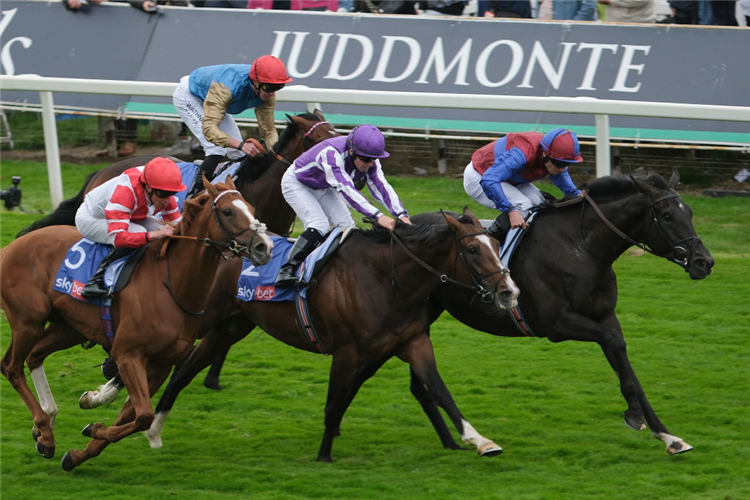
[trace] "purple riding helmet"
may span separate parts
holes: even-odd
[[[350,133],[347,138],[347,144],[349,148],[353,149],[357,155],[373,158],[385,158],[391,156],[385,149],[385,139],[382,133],[377,127],[367,124],[356,126]]]

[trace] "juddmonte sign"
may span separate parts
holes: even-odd
[[[282,57],[295,84],[319,88],[537,96],[592,97],[606,99],[750,106],[750,61],[745,53],[750,41],[749,29],[692,28],[634,25],[573,24],[414,16],[354,15],[279,11],[219,10],[167,8],[154,17],[122,5],[90,6],[87,12],[69,13],[59,4],[6,0],[2,6],[0,65],[4,74],[37,74],[49,76],[176,82],[195,67],[230,62],[247,63],[267,52]],[[365,116],[374,123],[422,128],[497,131],[567,125],[592,128],[594,117],[548,113],[486,112],[408,108],[325,105],[327,116],[338,116],[342,123],[353,123]],[[666,137],[678,135],[690,140],[748,141],[750,131],[747,124],[612,117],[615,136]],[[55,103],[92,107],[118,107],[122,98],[56,94]],[[128,107],[170,105],[170,103],[133,96]],[[1,100],[37,99],[32,94],[8,93]],[[279,111],[301,111],[300,104],[280,104]]]

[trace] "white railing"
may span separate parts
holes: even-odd
[[[301,86],[289,86],[277,95],[277,101],[285,102],[320,103],[421,108],[456,108],[463,109],[581,114],[594,115],[596,128],[596,167],[597,177],[610,175],[610,136],[609,115],[743,122],[750,122],[750,107],[606,100],[592,98],[534,97],[409,92],[368,91],[333,89],[312,89]],[[132,95],[155,97],[171,97],[176,87],[175,83],[102,80],[40,77],[35,75],[19,75],[15,76],[0,76],[0,90],[40,91],[52,206],[57,207],[62,200],[62,189],[59,153],[52,92],[97,94]],[[316,105],[307,105],[309,109]]]

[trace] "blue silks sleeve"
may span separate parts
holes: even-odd
[[[552,183],[556,185],[566,196],[577,196],[580,192],[575,185],[570,177],[567,167],[566,170],[559,174],[555,175],[550,175],[550,179]]]
[[[512,211],[514,208],[505,195],[501,186],[501,182],[507,181],[512,177],[526,165],[527,159],[520,149],[515,147],[496,156],[496,160],[483,175],[480,184],[484,192],[490,200],[492,200],[498,210],[505,212]]]

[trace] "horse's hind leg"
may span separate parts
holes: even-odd
[[[332,462],[331,452],[334,438],[340,435],[340,424],[346,410],[364,382],[374,375],[390,356],[374,361],[369,364],[359,364],[358,355],[353,347],[347,350],[340,349],[334,354],[329,377],[329,385],[325,409],[325,431],[317,459],[319,461]]]
[[[209,371],[204,380],[204,387],[218,391],[222,390],[219,379],[220,373],[229,350],[228,348],[220,353],[213,361],[210,367]]]
[[[9,308],[5,308],[11,328],[11,342],[0,364],[0,370],[19,394],[31,413],[33,420],[33,436],[36,442],[36,448],[39,453],[46,458],[52,458],[55,453],[55,442],[51,419],[42,407],[28,386],[24,370],[24,361],[43,331],[43,325],[34,326],[28,323],[20,325]],[[47,385],[43,370],[35,372],[40,384]]]
[[[476,447],[478,454],[489,457],[499,455],[503,450],[499,445],[479,434],[469,422],[465,419],[456,405],[449,391],[445,385],[437,370],[433,348],[429,336],[425,334],[420,336],[406,346],[399,354],[399,358],[410,364],[416,377],[422,383],[427,394],[432,397],[439,406],[444,409],[460,434],[463,441]]]

